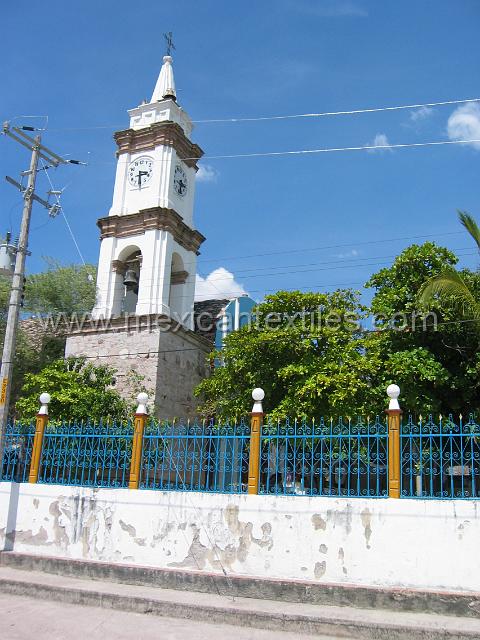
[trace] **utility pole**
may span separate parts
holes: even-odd
[[[22,192],[24,203],[20,233],[16,254],[15,267],[13,275],[0,373],[0,479],[3,466],[3,459],[5,435],[8,420],[16,338],[17,333],[24,282],[26,257],[28,253],[28,240],[32,207],[34,199],[47,208],[51,216],[57,215],[61,209],[58,198],[53,205],[35,194],[35,188],[39,158],[44,159],[47,163],[45,169],[68,163],[75,164],[85,164],[78,161],[64,159],[42,145],[40,134],[33,138],[24,133],[24,130],[31,131],[36,129],[30,127],[10,127],[8,122],[3,124],[3,134],[7,135],[32,151],[29,171],[21,173],[28,176],[27,187],[7,176],[6,180]]]

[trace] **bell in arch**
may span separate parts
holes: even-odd
[[[131,269],[127,269],[127,270],[124,277],[123,284],[126,286],[127,290],[133,290],[138,287],[138,276],[135,270]]]

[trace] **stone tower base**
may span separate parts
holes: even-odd
[[[194,395],[193,391],[197,384],[208,375],[210,369],[207,358],[213,346],[210,341],[178,324],[166,316],[128,316],[111,319],[88,320],[80,329],[69,332],[66,343],[65,356],[85,356],[96,365],[108,365],[117,370],[115,387],[122,397],[133,404],[137,394],[144,387],[149,396],[149,404],[153,404],[155,416],[161,419],[194,418],[199,401]]]

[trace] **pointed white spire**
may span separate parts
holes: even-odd
[[[163,58],[163,63],[155,88],[150,102],[152,103],[160,101],[166,98],[171,98],[176,99],[176,94],[172,63],[173,60],[171,56],[165,55]]]

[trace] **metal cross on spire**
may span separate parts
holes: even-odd
[[[163,34],[166,41],[166,55],[170,56],[172,50],[175,50],[175,46],[173,42],[173,34],[172,32],[168,32]]]

